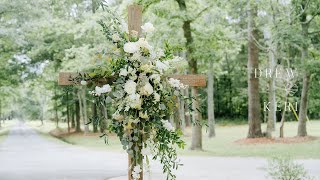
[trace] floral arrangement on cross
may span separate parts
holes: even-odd
[[[142,31],[141,35],[138,31],[133,30],[129,32],[127,24],[121,20],[111,11],[107,9],[111,17],[105,21],[99,21],[103,32],[108,40],[112,42],[113,46],[113,51],[105,51],[101,54],[107,56],[106,61],[77,79],[83,84],[81,85],[87,85],[87,81],[101,80],[101,78],[110,79],[103,82],[99,81],[99,85],[89,92],[100,101],[111,101],[115,110],[112,116],[112,121],[109,128],[110,132],[114,133],[119,137],[124,149],[129,155],[129,179],[141,180],[143,176],[143,170],[144,160],[148,168],[149,165],[149,158],[160,160],[163,166],[163,172],[167,174],[167,179],[177,179],[172,171],[181,165],[177,157],[176,147],[184,148],[185,142],[180,138],[182,134],[180,130],[176,130],[171,124],[168,119],[176,107],[176,101],[180,93],[180,88],[187,88],[179,80],[167,77],[166,73],[173,65],[183,60],[179,57],[173,56],[172,51],[167,43],[163,50],[153,48],[148,42],[146,36],[154,32],[156,28],[150,23],[146,23],[141,26]]]

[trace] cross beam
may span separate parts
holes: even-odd
[[[180,82],[191,87],[205,87],[206,85],[206,76],[204,75],[186,74],[188,75],[170,75],[167,77],[180,80]],[[59,74],[59,78],[58,83],[60,86],[79,85],[79,82],[75,82],[71,80],[75,78],[76,78],[78,74],[79,73],[65,72],[60,72]],[[97,80],[96,84],[101,84],[105,83],[112,82],[113,78],[105,78]]]

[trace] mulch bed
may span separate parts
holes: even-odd
[[[275,143],[283,144],[287,144],[302,143],[312,141],[319,139],[319,137],[309,136],[305,136],[307,137],[293,137],[275,138],[265,138],[267,137],[259,138],[249,138],[237,140],[233,143],[242,145],[251,144],[277,144]]]

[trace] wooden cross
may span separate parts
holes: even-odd
[[[141,35],[142,15],[142,6],[138,5],[130,5],[128,8],[128,25],[129,33],[133,30],[137,31],[139,35],[140,33]],[[205,87],[206,85],[206,76],[204,75],[189,74],[185,75],[170,75],[169,77],[180,80],[180,82],[191,87]],[[78,83],[80,82],[75,82],[70,80],[78,76],[78,73],[66,72],[61,72],[60,71],[59,76],[58,84],[61,86],[76,85],[80,85],[74,83]],[[132,157],[128,156],[129,165],[128,176],[128,180],[132,180],[131,176],[133,167],[130,167],[131,162],[131,158]],[[143,180],[143,170],[140,175],[140,180]],[[102,82],[108,82],[108,79],[103,79]]]

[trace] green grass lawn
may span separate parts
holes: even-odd
[[[179,154],[184,155],[220,156],[232,156],[255,157],[264,157],[285,156],[293,158],[320,158],[320,139],[305,142],[293,143],[281,143],[247,144],[243,144],[235,143],[235,141],[245,138],[247,133],[248,128],[247,125],[217,125],[216,130],[216,137],[211,139],[207,137],[206,129],[203,129],[203,147],[204,151],[193,151],[189,150],[191,139],[191,129],[186,129],[185,135],[184,139],[187,145],[184,150],[179,150]],[[75,145],[99,149],[103,149],[113,151],[121,151],[122,148],[116,136],[109,136],[108,141],[108,145],[104,144],[104,139],[99,138],[99,134],[92,134],[92,133],[85,135],[83,133],[73,134],[63,137],[62,140]],[[308,132],[310,136],[315,136],[320,137],[320,121],[310,121],[308,124]],[[296,134],[297,126],[297,122],[287,122],[285,125],[285,137],[294,137]],[[48,122],[43,127],[35,126],[42,134],[46,134],[55,127],[53,123]],[[66,124],[61,124],[62,129],[66,127]],[[265,123],[262,127],[263,131],[265,128]],[[277,125],[277,132],[279,128],[279,125]],[[278,137],[278,133],[276,133],[276,137]]]

